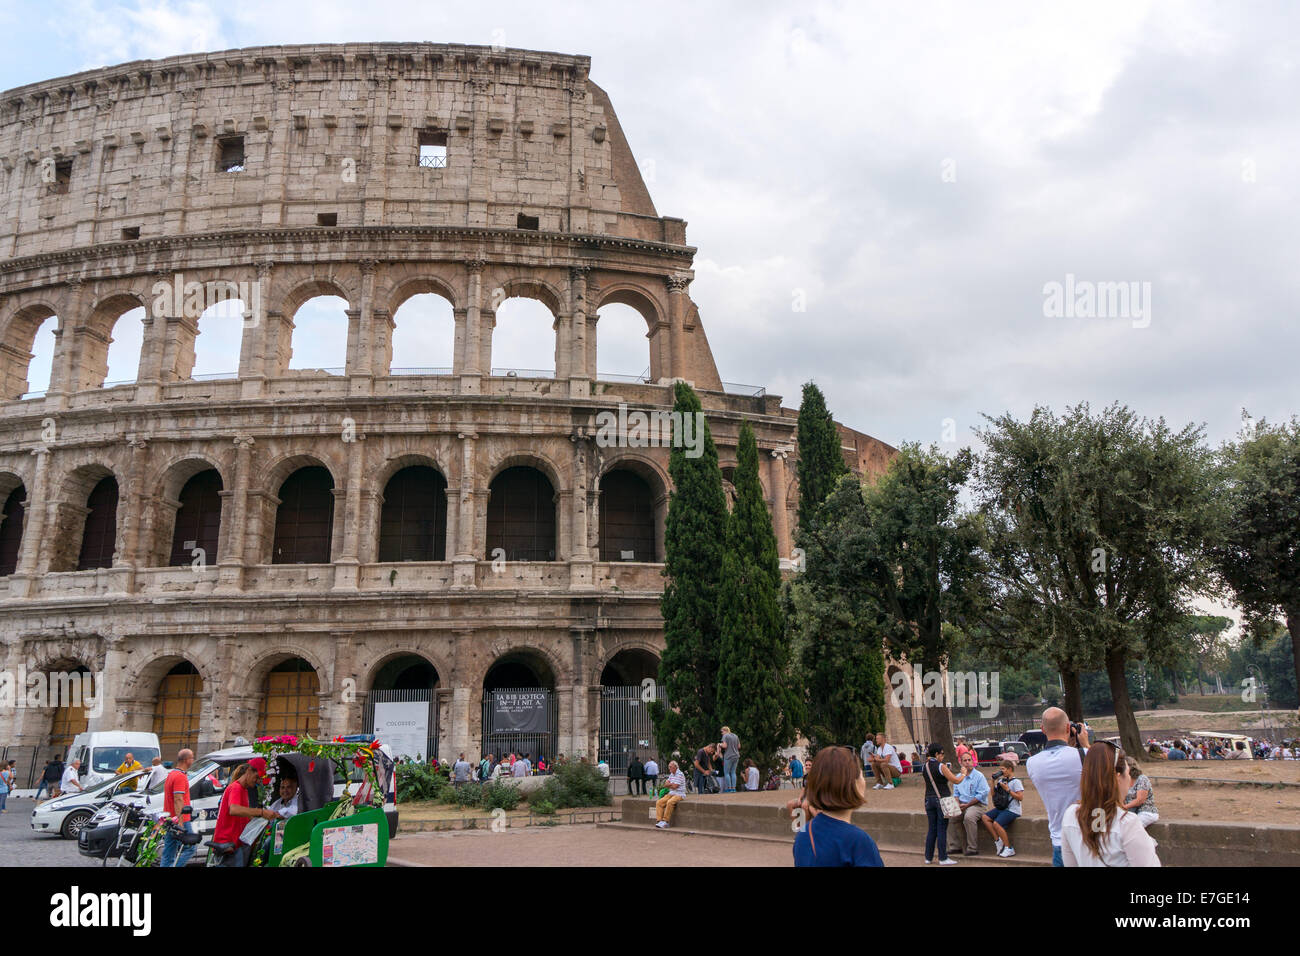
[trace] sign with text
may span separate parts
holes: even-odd
[[[550,691],[538,689],[534,690],[500,690],[493,692],[492,705],[492,733],[550,733],[548,706]]]
[[[389,746],[395,757],[407,756],[428,759],[428,722],[430,705],[428,701],[409,701],[405,702],[376,702],[374,706],[374,734],[380,742]]]

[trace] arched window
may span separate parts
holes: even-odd
[[[203,690],[202,678],[192,664],[187,661],[181,661],[172,668],[161,682],[157,696],[153,731],[158,735],[163,756],[174,754],[181,748],[193,748],[197,747],[200,728],[200,695]]]
[[[216,564],[220,528],[222,479],[216,469],[207,469],[191,477],[182,488],[179,498],[181,503],[176,516],[169,566],[189,565],[194,561],[193,549],[202,549],[204,562],[210,566]]]
[[[272,559],[273,564],[322,564],[330,562],[334,503],[332,476],[325,467],[311,466],[297,470],[282,484],[278,495],[280,502],[277,510]]]
[[[348,302],[339,296],[327,295],[313,298],[304,303],[293,316],[292,353],[288,368],[299,370],[322,370],[341,375],[346,367],[349,324],[347,313]]]
[[[115,477],[109,476],[100,480],[91,491],[86,503],[89,513],[86,517],[77,571],[112,567],[116,543],[116,515],[119,492]]]
[[[138,378],[144,331],[143,321],[147,314],[143,307],[131,309],[120,315],[112,326],[111,339],[107,352],[105,377],[103,387],[134,383]]]
[[[655,547],[655,517],[653,495],[647,482],[634,472],[624,469],[615,469],[603,476],[600,483],[599,532],[601,561],[627,561],[650,562],[656,560]]]
[[[513,297],[505,300],[496,311],[491,350],[492,376],[503,376],[514,370],[519,377],[553,377],[555,373],[555,360],[557,345],[555,328],[556,318],[545,304],[538,300],[527,298]]]
[[[36,305],[19,311],[10,319],[0,342],[0,397],[7,400],[42,396],[49,387],[59,320],[47,306]]]
[[[596,325],[596,344],[597,378],[615,381],[625,380],[627,376],[650,377],[651,360],[646,320],[640,312],[628,305],[620,303],[609,303],[600,308]]]
[[[319,679],[310,663],[300,658],[291,658],[274,667],[268,675],[265,684],[259,736],[275,736],[286,734],[319,736]]]
[[[206,308],[197,320],[197,331],[194,346],[194,362],[189,374],[190,379],[233,378],[238,376],[246,304],[241,299],[223,299]]]
[[[24,504],[26,493],[24,486],[20,484],[7,496],[3,509],[3,516],[0,520],[0,576],[8,576],[16,571],[20,553],[25,516]]]
[[[503,549],[506,561],[555,561],[557,552],[556,533],[555,492],[550,482],[538,469],[525,466],[505,468],[491,483],[487,514],[487,559],[491,560],[495,551]]]
[[[57,316],[51,315],[43,320],[36,331],[31,349],[32,357],[27,368],[27,388],[25,394],[37,395],[45,393],[49,388],[53,366],[56,341],[56,333],[59,323]]]
[[[399,470],[388,482],[384,490],[378,558],[380,562],[445,561],[447,502],[447,483],[439,471],[428,466],[412,466]]]
[[[450,373],[453,365],[455,341],[455,321],[451,303],[443,296],[433,293],[419,293],[405,300],[398,308],[393,316],[394,325],[387,368],[389,374],[435,374]]]

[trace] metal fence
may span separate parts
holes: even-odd
[[[373,690],[368,694],[364,714],[364,731],[369,734],[375,733],[375,703],[424,701],[428,703],[428,734],[426,748],[423,755],[426,760],[438,757],[438,710],[436,700],[436,691],[432,689],[408,689],[404,690]]]
[[[493,704],[498,693],[537,693],[539,688],[500,688],[494,691],[484,691],[482,701],[482,753],[532,755],[531,760],[535,767],[540,755],[553,762],[557,754],[558,702],[552,689],[540,689],[546,695],[545,729],[539,733],[493,732]]]
[[[1027,731],[1037,729],[1041,721],[1042,709],[1034,705],[1001,705],[996,714],[986,716],[976,707],[951,708],[953,735],[976,739],[1001,740],[1014,740]]]
[[[649,702],[645,701],[643,689],[640,685],[624,686],[601,686],[601,695],[598,752],[599,759],[608,762],[612,778],[625,776],[632,754],[639,754],[643,759],[653,751],[653,727],[650,715]],[[659,702],[666,704],[661,687],[655,687]]]

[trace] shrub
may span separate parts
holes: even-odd
[[[556,812],[556,808],[554,804],[545,799],[534,799],[530,804],[532,812],[541,815],[551,815]]]
[[[447,777],[426,764],[414,763],[397,765],[396,795],[399,802],[422,800],[438,800],[448,787]]]
[[[469,782],[458,787],[448,784],[439,798],[442,803],[462,808],[480,807],[482,798],[482,788],[480,784]]]
[[[541,802],[556,808],[572,808],[610,805],[612,800],[608,792],[608,782],[594,765],[582,763],[559,765],[540,790],[531,797],[530,801],[535,811]]]
[[[523,798],[518,788],[511,784],[500,781],[495,781],[481,786],[481,805],[483,809],[489,811],[499,808],[507,811],[515,809]]]

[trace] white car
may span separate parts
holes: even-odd
[[[114,777],[87,787],[83,790],[42,802],[32,812],[31,827],[34,831],[56,833],[67,839],[76,839],[80,831],[113,799],[124,799],[131,795],[136,799],[143,799],[142,795],[137,793],[136,788],[148,774],[149,770],[140,770]]]

